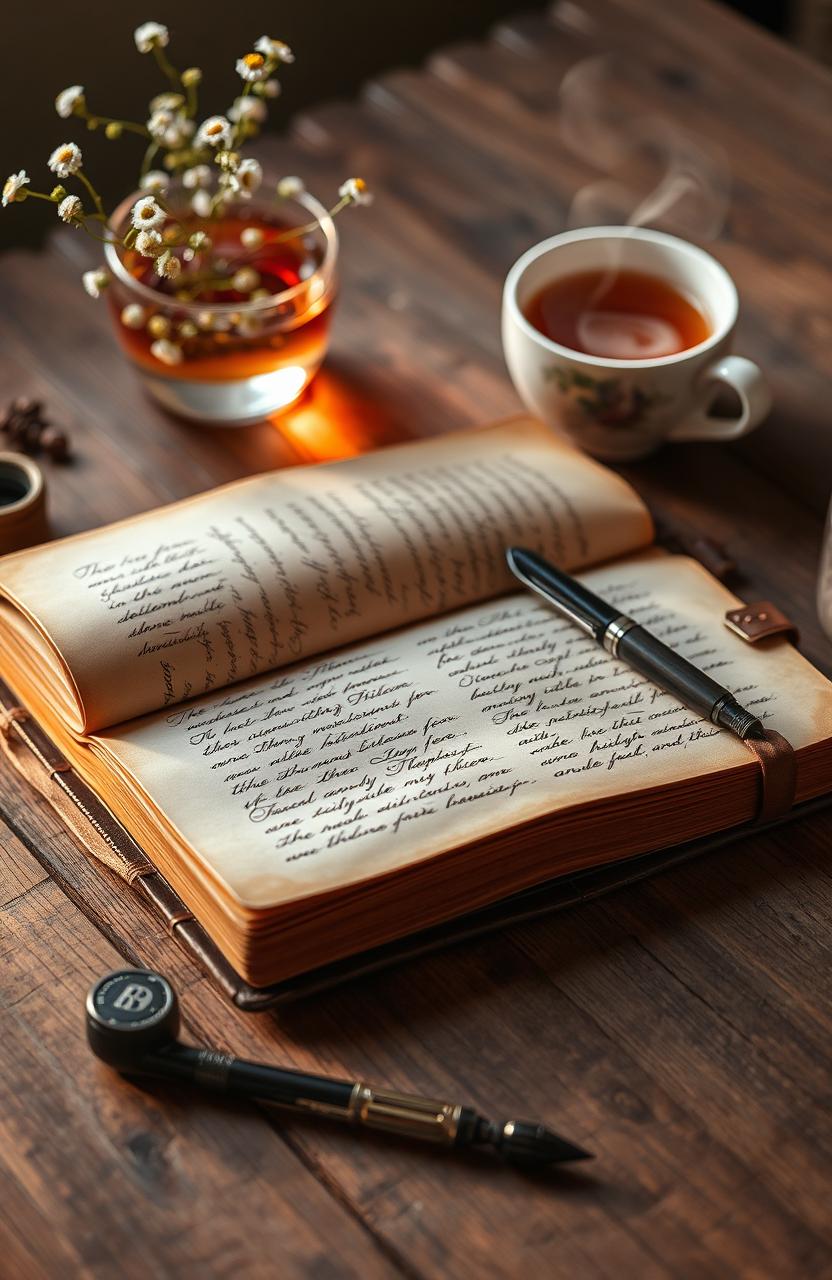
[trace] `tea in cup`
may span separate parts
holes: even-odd
[[[555,236],[528,250],[509,271],[504,290],[502,330],[505,356],[514,384],[528,408],[596,457],[622,461],[645,456],[665,440],[734,440],[754,429],[767,414],[771,401],[765,378],[754,362],[730,353],[738,310],[737,292],[729,275],[713,257],[687,242],[661,232],[624,226],[587,228]],[[739,411],[731,418],[710,412],[720,389],[726,385],[734,391]]]

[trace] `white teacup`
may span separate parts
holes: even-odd
[[[514,385],[528,408],[589,452],[606,460],[623,461],[645,456],[666,440],[735,440],[756,428],[770,408],[771,396],[762,371],[750,360],[730,354],[738,310],[737,291],[729,274],[713,257],[684,240],[653,230],[623,226],[582,228],[549,238],[523,253],[508,273],[503,293],[502,330],[504,353]],[[699,344],[673,355],[634,360],[598,357],[577,352],[546,337],[524,315],[530,301],[539,290],[562,276],[607,267],[639,271],[663,278],[678,291],[695,301],[707,320],[711,335]],[[733,388],[739,401],[739,412],[733,419],[708,413],[722,384]]]

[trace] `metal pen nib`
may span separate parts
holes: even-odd
[[[540,1165],[590,1159],[590,1153],[554,1133],[541,1124],[524,1120],[491,1121],[469,1107],[424,1097],[379,1090],[362,1082],[356,1082],[353,1088],[348,1117],[359,1125],[448,1147],[477,1149],[490,1148],[510,1162]]]

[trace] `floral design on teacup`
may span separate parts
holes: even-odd
[[[584,417],[599,425],[610,428],[634,428],[642,425],[643,419],[666,398],[656,393],[648,392],[629,381],[618,378],[597,378],[581,370],[551,364],[544,371],[544,379],[557,383],[559,390],[570,402],[570,408],[581,410]]]

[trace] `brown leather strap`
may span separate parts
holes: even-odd
[[[761,774],[760,800],[757,816],[757,822],[767,822],[785,814],[794,805],[796,781],[796,758],[794,750],[789,741],[776,731],[767,729],[763,739],[745,738],[745,743],[756,756],[760,764]]]

